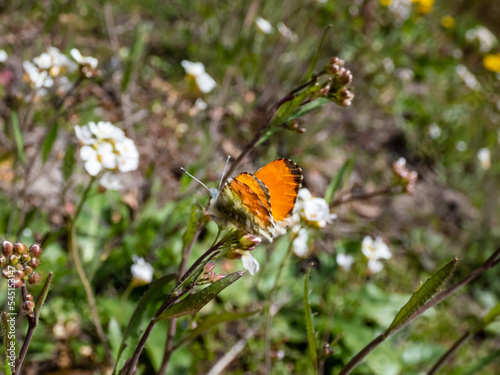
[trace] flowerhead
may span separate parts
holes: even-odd
[[[493,72],[500,72],[500,53],[496,54],[489,54],[483,57],[483,64],[486,69]]]
[[[363,239],[361,248],[362,252],[368,260],[368,269],[370,273],[376,273],[380,272],[383,268],[383,264],[378,260],[383,259],[388,259],[392,258],[392,255],[387,245],[386,245],[381,237],[377,237],[374,241],[371,236],[367,236]]]
[[[354,259],[353,256],[344,254],[345,253],[338,253],[336,257],[336,261],[339,267],[341,267],[343,270],[348,271],[350,270],[353,263],[354,263]]]
[[[188,77],[194,80],[199,90],[203,93],[208,93],[214,89],[216,85],[215,81],[205,70],[204,64],[200,62],[194,62],[183,60],[181,64],[185,70]]]
[[[325,227],[327,223],[331,224],[338,215],[330,213],[330,212],[328,203],[322,198],[313,197],[309,190],[306,188],[301,188],[298,193],[298,201],[296,205],[296,210],[298,210],[300,216],[306,224],[312,227],[319,228]]]
[[[0,50],[0,63],[2,63],[6,62],[8,58],[8,55],[4,50]]]
[[[481,167],[485,170],[486,170],[490,169],[491,165],[491,157],[490,152],[488,148],[482,148],[478,151],[477,156],[478,160],[479,159]]]
[[[418,178],[418,173],[415,171],[410,172],[406,166],[406,160],[401,156],[393,165],[393,170],[395,178],[395,184],[400,186],[410,195],[414,194],[416,182]]]
[[[75,133],[82,146],[80,150],[80,155],[85,164],[85,168],[91,176],[96,176],[102,173],[100,180],[102,186],[108,189],[118,190],[121,186],[117,172],[129,172],[137,169],[139,160],[139,154],[134,142],[130,138],[126,137],[122,130],[108,122],[101,122],[96,123],[92,122],[83,126],[75,125]]]
[[[273,29],[273,28],[270,22],[262,18],[263,17],[258,17],[255,22],[257,26],[258,29],[265,34],[269,34],[272,33]]]
[[[301,228],[298,233],[292,244],[293,248],[293,252],[299,257],[303,257],[307,254],[309,250],[308,243],[308,233],[306,228]]]
[[[48,47],[47,52],[43,53],[39,56],[33,59],[33,61],[37,67],[41,70],[47,71],[50,75],[50,76],[55,77],[66,73],[66,71],[73,72],[76,68],[76,64],[72,62],[69,58],[60,52],[60,50],[55,47]]]
[[[485,53],[490,51],[496,46],[498,42],[496,37],[490,30],[483,26],[480,25],[470,29],[466,33],[466,40],[470,43],[477,43],[480,52]]]
[[[152,283],[153,276],[154,270],[151,264],[147,263],[142,257],[138,257],[134,255],[133,258],[134,263],[131,267],[131,272],[133,276],[133,282],[139,285]]]

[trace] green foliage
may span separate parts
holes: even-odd
[[[316,344],[316,339],[314,330],[313,326],[312,317],[311,307],[309,301],[309,292],[308,283],[311,267],[310,265],[307,269],[304,282],[304,301],[305,321],[306,325],[308,342],[309,352],[312,368],[314,369],[314,373],[317,374],[318,372],[318,364]]]

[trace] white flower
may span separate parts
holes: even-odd
[[[306,188],[301,188],[298,193],[298,198],[295,209],[304,220],[309,224],[320,228],[325,227],[327,223],[332,223],[337,216],[336,214],[330,214],[328,203],[322,198],[313,197],[309,190]]]
[[[37,89],[48,88],[52,87],[54,82],[47,71],[40,71],[38,67],[32,63],[28,61],[23,61],[23,68],[26,74],[26,76],[30,83],[33,88]]]
[[[307,229],[303,228],[298,232],[298,236],[294,239],[292,246],[293,246],[293,250],[296,255],[300,257],[304,257],[308,252],[309,248],[307,243],[308,241],[308,234]]]
[[[100,185],[102,186],[108,190],[118,190],[122,189],[123,185],[121,183],[120,177],[118,174],[111,172],[105,172],[99,181]]]
[[[113,147],[110,143],[102,142],[98,143],[96,147],[85,145],[81,148],[80,153],[81,158],[85,161],[85,168],[91,176],[95,176],[103,169],[114,169],[117,163],[115,154],[113,152]]]
[[[139,160],[139,154],[136,147],[134,142],[131,139],[127,138],[121,141],[115,145],[116,149],[118,153],[117,161],[118,169],[122,172],[128,172],[137,169]]]
[[[461,64],[456,67],[456,72],[458,76],[462,79],[466,86],[472,90],[476,91],[481,89],[481,86],[479,82],[476,78],[464,65]]]
[[[89,145],[93,144],[97,142],[97,138],[95,138],[88,125],[81,126],[77,125],[75,127],[75,133],[78,140],[85,145]]]
[[[184,59],[181,63],[186,72],[186,74],[194,78],[197,86],[202,93],[208,93],[214,89],[216,85],[215,81],[205,70],[203,63],[199,62],[196,63],[185,60]]]
[[[353,263],[354,263],[354,259],[353,256],[344,254],[342,253],[338,253],[336,257],[336,261],[339,266],[346,271],[348,271],[350,270]]]
[[[466,142],[462,141],[458,141],[457,143],[456,141],[455,147],[458,151],[463,152],[465,152],[466,151],[468,147]]]
[[[291,41],[291,42],[295,42],[298,40],[298,36],[291,31],[283,22],[278,22],[277,26],[278,30],[283,37]]]
[[[78,49],[74,48],[72,49],[71,49],[70,53],[74,60],[81,66],[89,66],[94,69],[96,68],[98,64],[98,60],[95,58],[91,56],[82,56],[82,55]]]
[[[198,98],[193,106],[197,109],[201,111],[203,111],[207,108],[207,104],[200,98]]]
[[[441,133],[441,128],[435,123],[433,123],[429,125],[429,132],[430,136],[432,139],[436,139],[440,137]]]
[[[411,10],[411,1],[409,0],[392,0],[389,5],[388,8],[390,12],[394,15],[397,21],[401,22],[405,20],[409,17]]]
[[[471,29],[466,32],[466,40],[470,43],[478,42],[479,46],[479,52],[486,53],[492,50],[496,45],[498,41],[494,34],[490,30],[483,26],[477,26]]]
[[[254,275],[259,269],[259,264],[257,260],[251,255],[249,251],[245,251],[241,252],[243,253],[241,258],[244,269],[248,270],[251,275]]]
[[[96,124],[95,122],[89,122],[88,126],[90,130],[97,138],[102,139],[114,139],[115,141],[119,141],[125,138],[125,133],[119,128],[113,125],[109,122],[100,121]]]
[[[255,22],[260,31],[261,31],[266,34],[270,34],[273,30],[273,28],[270,22],[266,20],[261,17],[258,17]]]
[[[2,63],[6,61],[7,61],[8,57],[8,55],[4,50],[0,50],[0,62]]]
[[[146,284],[151,283],[153,278],[153,274],[154,270],[151,264],[147,263],[142,257],[138,257],[134,255],[133,258],[134,263],[131,267],[131,272],[135,280]]]
[[[56,47],[48,47],[48,52],[43,53],[39,56],[33,60],[39,69],[48,71],[50,75],[54,77],[60,75],[65,69],[71,72],[76,69],[76,65],[66,56],[59,51]]]
[[[366,236],[362,242],[362,253],[367,257],[368,261],[368,268],[371,273],[375,273],[380,272],[383,268],[383,264],[378,259],[391,259],[392,255],[387,245],[386,245],[381,237],[376,237],[375,242],[370,236]]]
[[[486,170],[490,169],[491,165],[491,161],[490,152],[488,148],[482,148],[478,151],[477,156],[480,162],[481,166],[484,170]]]

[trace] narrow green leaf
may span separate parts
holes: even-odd
[[[169,274],[153,282],[140,300],[130,320],[128,327],[123,335],[123,339],[119,349],[113,374],[116,374],[119,369],[123,368],[127,359],[132,357],[133,353],[140,338],[141,328],[142,323],[151,319],[154,315],[157,307],[154,302],[157,296],[158,296],[163,292],[163,288],[177,278],[177,274]]]
[[[157,322],[168,319],[196,313],[197,312],[214,298],[227,287],[239,279],[243,275],[245,271],[240,271],[230,274],[199,292],[195,294],[190,295],[181,301],[166,310],[155,319],[155,322]]]
[[[58,124],[59,123],[55,122],[50,129],[42,144],[42,159],[44,164],[46,162],[51,151],[54,143],[57,137],[58,131]]]
[[[139,63],[143,54],[146,38],[147,40],[147,35],[150,29],[150,25],[146,24],[141,24],[138,28],[137,34],[135,40],[132,50],[131,50],[126,62],[122,81],[121,90],[125,91],[127,88],[134,69],[139,67]]]
[[[249,312],[236,313],[226,312],[228,313],[215,314],[211,315],[202,321],[198,323],[195,329],[193,330],[184,338],[181,341],[177,346],[179,346],[188,341],[219,324],[230,321],[234,321],[247,318],[256,314],[260,312],[260,310],[257,310]]]
[[[117,357],[119,352],[121,341],[122,343],[123,336],[121,331],[120,326],[116,319],[112,317],[109,322],[108,331],[108,335],[111,348],[113,357]]]
[[[8,364],[13,362],[9,362],[7,351],[7,348],[9,348],[12,341],[16,342],[15,337],[14,337],[13,341],[10,337],[9,339],[10,325],[8,319],[7,313],[3,311],[2,316],[2,320],[1,324],[2,328],[3,344],[4,348],[5,362],[4,370],[6,375],[12,375],[12,374],[11,366]],[[16,358],[17,356],[17,351],[14,353]]]
[[[500,302],[495,306],[494,306],[482,320],[471,329],[471,334],[473,335],[484,329],[487,326],[496,320],[500,315]]]
[[[309,296],[308,283],[311,267],[310,265],[306,272],[304,284],[304,301],[305,317],[309,349],[310,358],[313,366],[314,372],[316,375],[318,372],[318,365],[316,345],[316,339],[313,327],[311,309],[308,297]]]
[[[492,352],[486,356],[480,359],[471,367],[462,374],[465,375],[474,375],[479,373],[487,366],[491,363],[495,361],[498,361],[500,357],[500,349],[499,349]]]
[[[325,29],[323,33],[322,37],[318,46],[315,54],[312,61],[307,74],[306,77],[306,81],[309,80],[312,75],[319,55],[320,49],[322,45],[327,33],[332,26],[333,25],[328,25]]]
[[[75,154],[76,150],[76,146],[73,144],[71,144],[67,146],[65,154],[63,160],[62,170],[64,181],[66,182],[71,178],[76,162]]]
[[[293,120],[294,119],[299,118],[312,111],[325,105],[332,102],[328,99],[323,97],[320,97],[313,101],[303,105],[295,109],[284,121],[286,123]]]
[[[11,111],[11,117],[12,129],[17,149],[19,159],[23,161],[25,160],[24,143],[23,135],[20,128],[19,122],[18,115],[16,111]]]
[[[390,326],[384,334],[385,337],[388,337],[401,326],[423,305],[428,301],[445,281],[450,277],[454,270],[459,258],[455,258],[439,270],[430,278],[415,292],[407,303],[398,313]]]
[[[42,308],[47,296],[50,289],[51,284],[53,277],[53,272],[50,272],[48,276],[47,277],[45,284],[37,300],[35,307],[35,320],[36,326],[38,326],[41,309]]]
[[[183,242],[183,248],[185,249],[191,241],[195,235],[198,223],[198,216],[197,218],[198,206],[194,204],[193,204],[191,208],[191,211],[189,220],[187,228],[182,238]]]
[[[349,177],[352,171],[353,163],[353,159],[349,157],[344,163],[340,169],[331,181],[326,190],[325,195],[325,199],[327,203],[331,203],[334,197],[336,192],[343,186],[345,182]]]

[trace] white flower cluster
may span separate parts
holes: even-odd
[[[483,26],[477,26],[468,30],[466,33],[466,40],[470,43],[477,43],[479,47],[479,52],[486,53],[490,51],[496,46],[498,42],[496,37],[490,30]]]
[[[282,22],[278,22],[276,27],[283,38],[290,40],[292,42],[298,42],[298,36]],[[274,30],[274,28],[270,22],[262,17],[258,17],[255,21],[256,27],[257,25],[258,30],[265,34],[271,34]]]
[[[154,269],[151,264],[147,263],[142,257],[138,257],[134,255],[133,258],[134,263],[131,267],[131,271],[134,281],[138,284],[150,284],[153,278]]]
[[[392,0],[389,5],[388,7],[389,11],[393,14],[395,18],[397,23],[401,23],[408,19],[411,13],[411,0]]]
[[[97,65],[97,59],[90,57],[83,57],[77,49],[71,49],[71,54],[76,63],[64,54],[56,47],[48,47],[47,51],[30,61],[23,61],[23,67],[25,74],[25,81],[29,82],[32,88],[36,90],[38,95],[42,95],[46,94],[46,89],[53,87],[55,83],[55,79],[57,79],[57,84],[60,89],[68,90],[70,86],[69,79],[64,75],[75,71],[80,67],[88,65],[95,69]]]
[[[363,253],[368,260],[368,269],[369,273],[378,273],[383,269],[383,265],[380,261],[380,259],[390,259],[392,255],[387,245],[386,245],[381,237],[377,237],[374,241],[371,236],[366,236],[363,240],[361,249]]]
[[[203,93],[209,93],[215,88],[216,84],[215,80],[208,74],[205,70],[204,64],[200,62],[194,62],[183,60],[181,64],[185,70],[187,75],[192,78],[195,82],[199,90]]]
[[[329,205],[323,198],[313,197],[309,190],[306,188],[301,188],[298,193],[298,198],[296,203],[292,220],[292,229],[297,235],[293,243],[293,249],[295,254],[300,257],[304,257],[309,252],[308,241],[308,232],[306,228],[302,227],[302,224],[308,227],[315,228],[321,228],[325,227],[327,223],[331,224],[337,215],[330,213]]]
[[[81,126],[75,125],[75,133],[82,146],[80,153],[81,158],[85,161],[85,168],[91,176],[96,176],[104,171],[100,179],[100,184],[108,189],[117,190],[121,188],[121,184],[117,172],[129,172],[137,169],[139,160],[139,154],[134,142],[130,138],[126,137],[122,130],[108,122],[100,122],[96,123],[90,121],[88,125]]]

